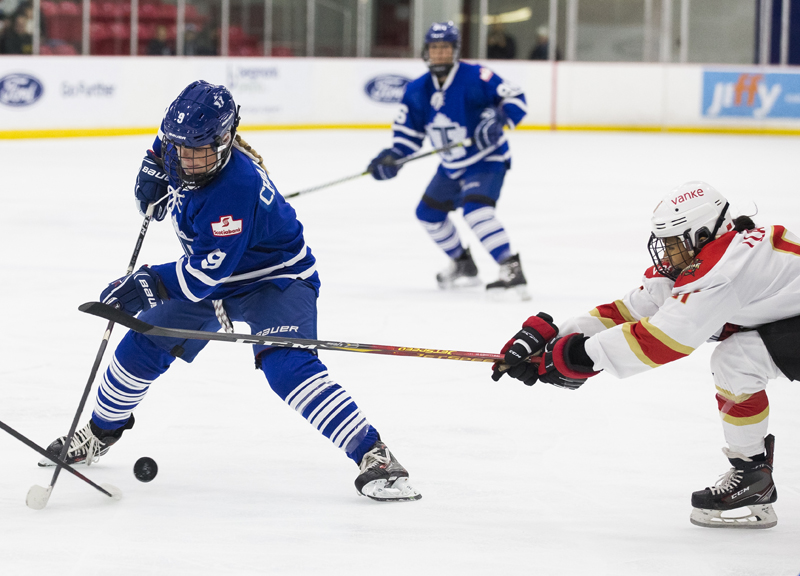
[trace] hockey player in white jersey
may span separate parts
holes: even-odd
[[[528,298],[525,279],[518,254],[512,252],[508,235],[494,212],[505,176],[512,162],[504,128],[513,129],[527,113],[525,97],[519,88],[508,83],[486,67],[459,61],[460,38],[458,28],[451,22],[433,24],[426,34],[423,57],[430,71],[406,86],[399,114],[394,121],[392,147],[381,151],[367,167],[376,180],[395,178],[400,168],[395,162],[418,151],[427,135],[436,148],[457,145],[439,153],[442,162],[417,207],[416,216],[434,241],[451,259],[447,268],[436,276],[440,288],[479,284],[478,270],[469,250],[463,243],[449,213],[461,208],[466,222],[500,267],[499,279],[486,285],[487,290],[503,293],[507,290],[517,291],[524,300]]]
[[[778,499],[773,477],[774,437],[768,433],[769,406],[766,391],[767,381],[779,377],[800,380],[800,239],[780,225],[757,227],[747,215],[732,219],[726,199],[706,182],[692,181],[677,187],[661,201],[651,217],[652,234],[648,245],[654,265],[646,272],[641,286],[616,301],[564,322],[559,330],[548,315],[542,313],[527,320],[520,331],[503,347],[504,361],[494,365],[493,380],[507,373],[529,385],[539,381],[574,390],[603,370],[623,379],[687,356],[705,341],[719,341],[710,361],[724,435],[728,445],[723,450],[732,467],[714,486],[692,493],[691,522],[704,527],[769,528],[778,522],[771,504]],[[524,362],[529,356],[544,356],[539,364]]]

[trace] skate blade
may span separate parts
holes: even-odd
[[[55,467],[56,463],[51,460],[46,458],[42,458],[38,463],[38,467]],[[86,465],[86,459],[70,463],[68,462],[72,467]]]
[[[444,282],[437,282],[440,289],[443,290],[455,290],[473,288],[482,284],[481,279],[477,277],[469,278],[463,277],[454,281]]]
[[[765,529],[774,527],[777,523],[777,516],[770,504],[748,506],[726,511],[694,508],[690,516],[690,522],[695,525],[704,527],[740,529]]]
[[[530,301],[532,298],[527,289],[527,285],[523,284],[508,288],[487,288],[487,294],[490,299],[497,302],[512,301]]]
[[[372,481],[366,484],[362,489],[360,494],[377,501],[388,502],[413,501],[421,499],[422,495],[415,490],[408,482],[408,477],[403,477],[394,481],[382,479]]]

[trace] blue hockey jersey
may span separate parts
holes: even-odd
[[[442,87],[432,74],[427,73],[407,85],[402,101],[400,111],[393,125],[393,147],[405,156],[419,150],[426,135],[430,138],[432,145],[437,148],[472,137],[484,111],[488,108],[499,109],[505,116],[507,125],[513,129],[527,113],[525,97],[521,89],[503,81],[499,76],[483,66],[458,61],[451,70]],[[442,167],[450,178],[457,179],[470,167],[480,163],[486,163],[483,168],[498,169],[511,158],[505,133],[496,145],[480,150],[475,143],[468,147],[457,147],[441,153]]]
[[[169,205],[173,226],[186,254],[175,262],[150,267],[161,277],[170,298],[196,302],[206,298],[221,299],[250,291],[263,282],[273,282],[283,289],[295,279],[305,279],[319,288],[315,259],[304,241],[302,224],[298,221],[294,209],[285,201],[258,162],[234,147],[225,166],[209,184],[194,190],[184,190],[171,181]],[[161,141],[157,138],[153,151],[160,156]]]

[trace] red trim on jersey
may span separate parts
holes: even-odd
[[[787,231],[784,226],[773,226],[772,241],[774,249],[798,255],[800,255],[800,245],[785,239],[784,237]]]
[[[597,306],[596,308],[601,318],[610,320],[616,325],[623,324],[629,321],[623,317],[615,303],[614,303]]]
[[[724,234],[715,240],[708,243],[695,258],[694,262],[685,268],[678,278],[675,283],[676,288],[686,285],[706,275],[720,260],[737,234],[739,234],[735,231],[731,231]]]
[[[645,278],[651,279],[660,277],[667,278],[667,277],[660,273],[655,266],[651,266],[646,270],[644,274]],[[666,265],[668,266],[669,264],[667,261]]]
[[[637,322],[630,325],[630,333],[635,338],[641,349],[643,354],[651,361],[656,364],[661,365],[686,357],[688,355],[677,351],[669,347],[646,329],[641,322]]]
[[[725,398],[719,394],[716,395],[718,403],[718,409],[721,413],[734,418],[748,418],[759,415],[767,409],[769,404],[767,395],[765,391],[759,391],[751,396],[743,402],[736,404],[732,400]]]

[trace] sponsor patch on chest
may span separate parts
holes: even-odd
[[[224,237],[239,234],[243,231],[243,224],[241,219],[235,221],[232,216],[222,216],[219,222],[212,222],[211,224],[213,235],[219,237]]]

